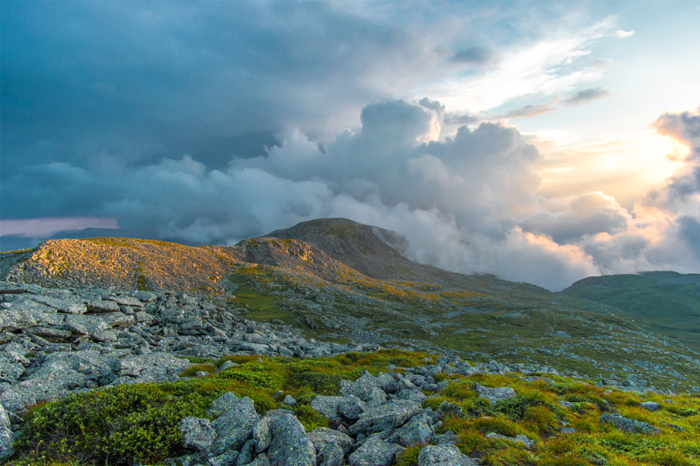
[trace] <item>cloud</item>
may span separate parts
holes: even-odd
[[[484,65],[492,62],[495,58],[494,52],[490,49],[480,46],[474,46],[463,50],[458,51],[449,59],[452,61],[458,63],[468,63],[478,65]]]
[[[493,120],[500,119],[523,118],[529,118],[555,112],[561,110],[561,108],[555,106],[557,100],[537,105],[530,105],[499,115],[492,117]]]
[[[83,230],[88,228],[109,229],[119,229],[116,217],[107,218],[85,217],[64,217],[62,218],[40,218],[16,220],[0,220],[0,230],[3,236],[12,236],[28,238],[42,238],[50,236],[60,231],[72,231]]]
[[[562,104],[569,106],[577,106],[606,97],[610,95],[609,91],[600,86],[596,86],[598,87],[590,88],[579,91],[571,97],[562,101]]]

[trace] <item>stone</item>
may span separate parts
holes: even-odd
[[[13,439],[13,433],[11,427],[10,419],[8,414],[4,407],[0,404],[0,462],[12,456],[15,453],[12,447]]]
[[[418,466],[477,466],[479,463],[461,453],[461,452],[455,445],[428,445],[423,448],[420,453],[418,459]]]
[[[270,410],[256,424],[253,430],[253,438],[255,442],[255,451],[259,453],[267,450],[272,442],[272,427],[275,422],[283,416],[288,414],[290,411],[282,410]]]
[[[267,455],[271,466],[316,466],[316,451],[312,442],[307,438],[304,427],[293,414],[289,412],[281,417],[272,424],[272,442],[268,450]]]
[[[350,466],[388,466],[392,464],[395,458],[396,454],[403,450],[402,446],[395,444],[386,442],[382,439],[380,434],[375,434],[366,439],[362,445],[353,453],[349,456],[348,461]]]
[[[406,400],[398,400],[395,402],[386,404],[369,410],[363,413],[355,424],[349,427],[349,431],[352,436],[361,433],[368,434],[385,431],[386,430],[399,427],[420,411],[420,404],[414,401]]]
[[[96,299],[94,300],[88,300],[85,304],[88,312],[97,313],[118,312],[120,311],[119,306],[116,302],[112,301],[102,300]]]
[[[212,426],[216,431],[218,436],[211,449],[212,454],[219,455],[227,450],[238,450],[252,437],[253,429],[258,421],[259,417],[255,410],[253,401],[247,397],[242,397],[234,407],[212,422]]]
[[[381,386],[377,378],[366,372],[362,376],[355,381],[341,380],[339,388],[339,393],[344,396],[350,395],[354,395],[364,401],[368,399],[373,392],[373,388],[381,391]]]
[[[283,401],[283,405],[292,407],[297,405],[297,402],[295,398],[294,398],[290,395],[286,395]]]
[[[344,417],[351,420],[355,420],[359,418],[362,413],[368,410],[367,404],[355,395],[348,395],[343,397],[338,405],[338,412]]]
[[[253,439],[249,439],[240,450],[239,455],[236,462],[236,466],[241,466],[248,465],[253,460],[255,452],[255,442]]]
[[[234,393],[230,392],[226,392],[215,400],[213,402],[211,407],[208,411],[209,415],[215,418],[220,416],[232,409],[239,403],[239,399]]]
[[[62,300],[45,296],[35,295],[32,300],[48,306],[55,309],[59,312],[71,314],[83,314],[88,311],[84,303],[75,301]]]
[[[211,466],[235,466],[240,452],[229,450],[217,456],[208,459],[208,464]]]
[[[644,402],[640,404],[640,406],[648,411],[654,412],[660,410],[662,406],[658,403],[654,402]]]
[[[195,417],[186,417],[180,421],[180,429],[184,437],[183,442],[184,447],[194,449],[200,451],[204,450],[210,447],[212,443],[216,440],[216,432],[211,425],[209,420]]]
[[[311,408],[315,410],[325,417],[331,419],[338,418],[338,413],[339,405],[343,397],[337,396],[317,396],[312,400],[310,404]]]
[[[486,439],[498,439],[521,443],[525,445],[528,449],[533,447],[535,442],[524,435],[520,434],[515,437],[510,437],[495,433],[490,433],[486,435]]]
[[[479,397],[487,399],[493,406],[496,402],[516,397],[515,391],[509,387],[487,388],[477,383],[475,388]]]
[[[0,382],[15,384],[25,371],[24,366],[18,362],[11,362],[0,360]]]
[[[4,309],[0,314],[0,330],[9,331],[15,331],[35,326],[37,324],[36,320],[32,317],[30,312],[26,310],[22,310]]]
[[[644,434],[658,434],[662,433],[662,430],[647,423],[626,418],[619,414],[612,414],[606,413],[600,416],[599,423],[603,424],[611,425],[623,431]]]
[[[266,454],[261,454],[255,459],[246,466],[270,466],[270,462]]]
[[[118,305],[141,308],[145,305],[138,298],[130,296],[113,296],[106,299],[116,302]]]
[[[177,358],[168,353],[153,352],[153,353],[128,357],[118,361],[120,376],[127,376],[139,379],[165,380],[169,379],[187,369],[191,364],[189,361]]]
[[[337,444],[331,443],[332,444],[327,444],[320,448],[320,450],[317,446],[316,466],[342,466],[345,455],[341,447]]]
[[[408,447],[424,443],[428,444],[434,433],[434,430],[431,424],[432,417],[425,411],[414,416],[393,434],[388,440],[390,442],[399,443],[404,446]]]
[[[350,450],[353,444],[353,439],[347,435],[339,431],[327,428],[320,427],[307,434],[307,438],[311,440],[318,452],[319,451],[329,444],[334,444],[339,446],[344,455]]]
[[[157,295],[154,293],[146,291],[136,291],[138,292],[134,293],[134,297],[142,302],[146,302],[146,303],[155,301],[157,299]]]

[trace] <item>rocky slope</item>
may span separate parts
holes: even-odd
[[[679,339],[695,349],[700,351],[700,274],[682,274],[675,272],[647,272],[638,274],[617,275],[586,278],[575,283],[570,287],[562,291],[561,295],[587,301],[598,304],[601,311],[608,313],[612,312],[625,313],[638,319],[652,329],[666,335]]]
[[[356,343],[339,344],[306,339],[292,328],[242,319],[241,310],[222,297],[189,296],[181,292],[120,291],[113,289],[48,289],[35,285],[1,282],[0,287],[0,457],[14,464],[155,464],[215,466],[248,465],[262,466],[309,465],[329,466],[527,464],[582,464],[594,458],[594,464],[699,464],[693,457],[699,434],[700,399],[649,392],[642,396],[623,386],[596,387],[588,380],[565,378],[555,370],[540,364],[470,363],[457,356],[440,356]],[[643,436],[650,438],[632,452],[625,446]],[[675,451],[673,458],[660,457],[658,451]]]

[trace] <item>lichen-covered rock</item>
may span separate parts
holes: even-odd
[[[455,445],[428,445],[421,450],[418,459],[418,466],[478,466],[477,462],[461,453],[461,452]]]
[[[149,378],[153,380],[166,380],[180,373],[191,365],[187,360],[177,358],[170,353],[152,353],[128,357],[119,361],[119,365],[120,375],[138,378]]]
[[[285,410],[270,410],[256,424],[253,430],[253,438],[255,442],[255,451],[259,453],[267,450],[272,442],[272,430],[273,424],[283,416],[289,414],[289,411]]]
[[[85,302],[86,307],[88,312],[97,313],[116,312],[120,311],[119,306],[116,302],[112,301],[103,300],[97,299],[89,300]]]
[[[247,466],[270,466],[270,462],[267,456],[263,453],[257,457],[251,462],[246,465]]]
[[[201,451],[209,448],[216,439],[216,432],[211,425],[209,420],[195,417],[186,417],[180,421],[180,430],[184,436],[183,441],[184,448],[189,448]]]
[[[338,405],[338,412],[344,417],[348,419],[353,420],[358,419],[363,412],[367,411],[368,407],[367,404],[358,397],[354,395],[343,396]]]
[[[476,384],[475,388],[477,392],[478,396],[486,399],[493,405],[500,401],[512,398],[514,398],[516,395],[515,391],[510,387],[488,388],[483,386],[479,384]]]
[[[325,445],[319,449],[317,446],[316,466],[342,466],[344,458],[344,453],[342,449],[338,444],[331,443]]]
[[[528,448],[532,448],[535,442],[524,435],[520,434],[515,437],[510,437],[495,433],[492,432],[486,435],[486,438],[491,439],[495,438],[509,441],[514,442],[521,443]]]
[[[312,442],[307,438],[305,430],[303,426],[293,414],[288,412],[287,414],[281,416],[272,426],[272,441],[267,453],[271,466],[316,466],[316,451]]]
[[[15,453],[12,447],[13,437],[10,422],[8,414],[2,405],[0,405],[0,462],[12,456]]]
[[[382,439],[380,434],[375,434],[364,441],[364,443],[353,453],[349,456],[348,461],[350,466],[388,466],[392,464],[395,458],[396,454],[403,450],[402,446],[395,444],[386,442]]]
[[[340,402],[342,401],[343,397],[339,396],[317,396],[312,400],[310,404],[311,408],[315,410],[325,417],[329,419],[338,418],[339,414],[338,410]]]
[[[16,382],[25,371],[25,369],[23,365],[17,362],[9,362],[4,360],[0,360],[0,382],[4,382],[12,384]]]
[[[431,424],[432,418],[430,414],[426,412],[422,412],[413,417],[387,439],[389,442],[400,443],[401,445],[409,447],[423,443],[428,443],[434,434],[434,430]]]
[[[312,442],[317,450],[319,451],[328,444],[337,444],[341,449],[343,453],[347,453],[353,445],[353,439],[346,434],[339,431],[327,428],[321,427],[307,434],[307,436]]]
[[[236,466],[239,452],[233,450],[229,450],[215,457],[209,458],[207,462],[208,466]]]
[[[662,433],[662,430],[647,423],[626,418],[619,414],[610,414],[606,413],[601,416],[599,422],[602,424],[612,425],[623,431],[644,434],[658,434]]]
[[[234,407],[212,422],[212,427],[216,430],[218,437],[212,446],[211,450],[214,455],[219,455],[227,450],[239,450],[252,436],[253,429],[260,418],[254,408],[254,403],[249,397],[242,397]]]
[[[420,411],[420,404],[414,401],[406,400],[397,400],[397,401],[380,406],[369,410],[362,414],[356,423],[350,426],[349,431],[352,436],[361,433],[368,434],[385,431],[386,430],[399,427]]]
[[[222,416],[222,415],[235,407],[238,403],[239,399],[234,393],[230,392],[226,392],[215,400],[213,402],[211,407],[208,412],[209,415],[215,418]]]
[[[654,412],[660,410],[662,406],[658,403],[654,402],[644,402],[640,404],[640,406],[648,411]]]
[[[344,396],[354,395],[360,398],[361,400],[366,401],[372,393],[373,389],[381,390],[381,385],[377,378],[373,376],[370,373],[366,372],[354,382],[346,380],[341,381],[339,388],[339,393]]]

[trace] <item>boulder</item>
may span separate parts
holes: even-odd
[[[194,449],[200,451],[208,449],[216,439],[217,434],[211,425],[209,420],[195,417],[186,417],[180,421],[180,429],[184,437],[183,442],[184,447]]]
[[[180,359],[168,353],[163,353],[155,352],[151,353],[128,357],[119,361],[119,370],[121,377],[125,376],[154,381],[169,379],[177,375],[186,369],[192,364],[186,360]]]
[[[420,411],[420,404],[414,401],[406,400],[398,400],[395,402],[389,403],[369,410],[363,413],[355,424],[349,427],[349,431],[352,436],[361,433],[368,434],[385,431],[386,430],[399,427]]]
[[[461,453],[461,452],[455,445],[428,445],[421,450],[418,459],[418,466],[477,466],[479,463]]]
[[[368,407],[367,404],[358,397],[354,395],[349,395],[342,397],[338,405],[338,412],[344,417],[348,419],[353,420],[358,419],[363,412],[367,411]]]
[[[119,305],[114,301],[100,300],[96,299],[94,300],[89,300],[85,302],[86,307],[88,312],[97,313],[116,312],[120,311]]]
[[[339,396],[317,396],[312,400],[310,404],[311,408],[315,410],[325,417],[331,419],[338,418],[339,414],[339,405],[343,398]]]
[[[0,462],[12,456],[15,453],[12,447],[13,439],[13,435],[8,414],[4,407],[0,404]]]
[[[265,416],[258,421],[253,429],[253,438],[255,442],[255,451],[259,453],[267,450],[272,442],[272,428],[275,422],[283,416],[288,415],[290,411],[284,410],[271,410],[266,413]]]
[[[238,450],[252,437],[253,429],[258,421],[259,417],[255,410],[253,401],[247,397],[242,397],[235,406],[211,423],[218,436],[211,449],[212,454],[219,455],[223,453],[227,450]]]
[[[485,398],[493,405],[500,401],[516,397],[515,391],[509,387],[487,388],[477,383],[475,387],[477,393],[481,398]]]
[[[429,442],[434,434],[434,430],[431,424],[432,417],[428,412],[423,411],[409,420],[390,437],[387,441],[397,443],[407,447]]]
[[[312,442],[307,438],[304,427],[292,413],[288,412],[282,416],[272,424],[272,441],[268,450],[267,455],[271,466],[316,466],[316,451]]]
[[[392,464],[395,458],[396,454],[403,450],[402,446],[395,444],[386,442],[382,439],[380,434],[375,434],[366,439],[362,445],[353,453],[349,456],[348,461],[350,466],[388,466]]]
[[[626,418],[619,414],[610,414],[606,413],[601,416],[599,422],[602,424],[612,425],[620,430],[628,432],[643,434],[658,434],[662,433],[662,430],[647,423]]]
[[[644,402],[640,404],[640,406],[648,411],[654,412],[660,410],[662,406],[658,403],[654,402]]]

